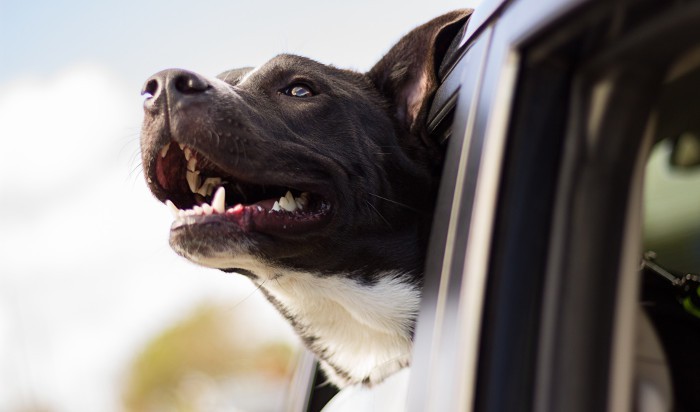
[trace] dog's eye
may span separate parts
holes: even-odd
[[[286,95],[294,97],[304,98],[313,96],[314,94],[311,89],[307,86],[302,84],[296,84],[289,86],[282,91]]]

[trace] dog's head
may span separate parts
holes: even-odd
[[[182,70],[165,70],[148,79],[142,91],[147,95],[142,133],[143,167],[149,187],[159,200],[170,203],[177,218],[171,229],[170,245],[180,254],[202,265],[254,275],[260,263],[320,273],[372,273],[378,270],[400,268],[420,270],[440,170],[441,150],[427,136],[424,124],[429,103],[436,87],[436,68],[446,48],[444,38],[450,37],[469,12],[459,11],[445,15],[418,28],[405,37],[366,74],[333,68],[303,57],[280,54],[260,67],[231,70],[212,78]]]

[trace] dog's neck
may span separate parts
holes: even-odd
[[[330,381],[340,387],[361,383],[368,385],[379,382],[410,363],[413,325],[419,308],[420,288],[415,281],[415,274],[385,271],[371,276],[353,276],[349,274],[324,274],[295,271],[266,264],[253,257],[243,259],[239,256],[234,262],[227,259],[203,259],[197,263],[212,267],[241,267],[265,295],[288,320],[310,349],[320,357],[320,362]],[[357,279],[374,279],[374,281],[361,281]]]
[[[316,274],[290,272],[278,274],[258,284],[267,297],[292,324],[300,335],[314,352],[321,355],[321,363],[330,380],[340,386],[358,383],[371,384],[377,382],[409,364],[411,347],[411,334],[419,306],[420,292],[417,287],[407,282],[402,273],[384,273],[376,277],[377,281],[372,284],[362,284],[350,277],[341,275],[323,276]]]

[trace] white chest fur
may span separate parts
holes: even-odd
[[[226,255],[216,256],[186,256],[201,265],[218,268],[235,267],[248,269],[257,276],[256,282],[266,293],[268,297],[289,320],[313,352],[322,358],[321,365],[331,381],[340,387],[362,382],[369,385],[380,382],[393,373],[409,365],[412,345],[412,328],[419,308],[420,290],[410,282],[411,276],[398,272],[377,273],[370,284],[362,283],[345,274],[325,275],[294,271],[268,265],[251,256],[243,254],[232,258]]]
[[[387,376],[409,364],[411,345],[411,331],[419,306],[420,290],[404,281],[398,273],[382,273],[377,276],[377,281],[371,284],[363,284],[344,276],[322,276],[306,273],[294,272],[263,282],[262,286],[294,323],[297,329],[317,353],[323,353],[327,364],[322,364],[332,382],[340,386],[363,381],[368,384],[380,382]]]

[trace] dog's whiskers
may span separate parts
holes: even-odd
[[[141,162],[139,162],[135,167],[134,166],[125,179],[125,182],[128,182],[129,179],[132,179],[132,185],[134,188],[140,176],[143,172],[143,166]]]
[[[216,137],[217,145],[218,147],[221,143],[221,138],[220,136],[215,130],[209,129],[209,133]]]
[[[393,228],[389,221],[382,215],[376,207],[369,202],[370,201],[365,200],[365,203],[382,219],[393,232]]]
[[[232,311],[244,303],[249,299],[255,294],[260,291],[260,290],[267,280],[263,280],[260,284],[258,284],[256,288],[246,296],[231,307],[230,306],[229,310]]]
[[[422,211],[405,204],[385,197],[372,193],[367,192],[368,195],[378,198],[405,208],[409,210],[413,211],[417,213],[423,213]]]
[[[138,172],[135,176],[138,176],[138,173],[144,172],[143,171],[143,166],[141,162],[139,162],[136,166],[132,168],[128,175],[129,178],[133,177],[135,172]]]

